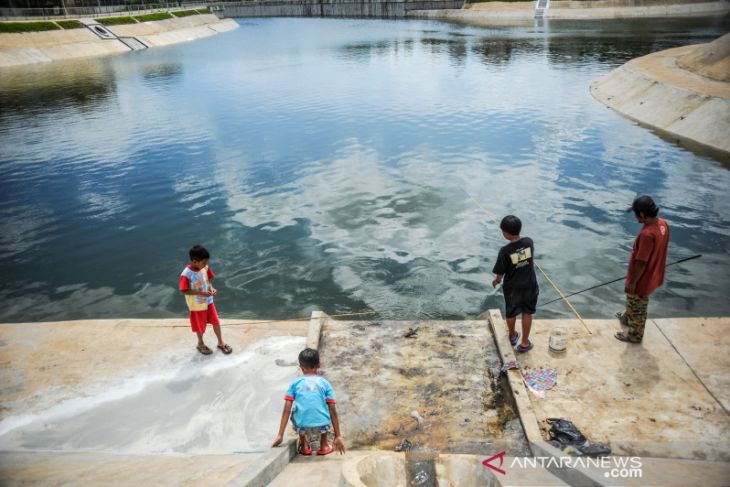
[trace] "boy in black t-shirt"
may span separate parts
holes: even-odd
[[[520,238],[521,222],[517,216],[509,215],[502,219],[500,226],[503,236],[511,242],[500,249],[493,271],[496,277],[491,284],[495,287],[504,279],[503,290],[506,307],[506,315],[510,341],[513,346],[517,345],[517,352],[526,352],[531,349],[533,345],[529,340],[529,336],[532,322],[532,315],[535,313],[539,290],[534,269],[534,247],[532,239],[525,237]],[[522,341],[518,344],[520,335],[515,331],[516,319],[518,314],[522,314]]]

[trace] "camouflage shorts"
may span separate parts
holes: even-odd
[[[334,431],[330,423],[322,426],[308,427],[302,427],[298,425],[294,420],[292,415],[291,422],[293,427],[299,436],[316,437],[320,435],[325,434],[333,435]]]
[[[638,343],[642,341],[644,332],[645,325],[647,318],[647,313],[649,298],[627,293],[626,305],[625,310],[617,315],[622,324],[629,328],[628,333],[629,339],[633,342]]]

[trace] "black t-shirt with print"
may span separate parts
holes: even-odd
[[[511,242],[500,249],[493,271],[494,274],[503,274],[503,292],[508,301],[513,302],[529,301],[537,295],[538,289],[533,259],[534,253],[534,243],[529,237],[524,237],[515,242]]]

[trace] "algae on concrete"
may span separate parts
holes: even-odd
[[[321,354],[324,376],[332,383],[338,400],[338,410],[347,445],[351,448],[407,449],[411,447],[451,453],[479,453],[504,450],[520,455],[528,452],[524,435],[505,384],[499,380],[500,360],[486,321],[373,321],[347,322],[327,320],[322,329]]]

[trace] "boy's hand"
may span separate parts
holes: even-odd
[[[336,451],[341,454],[345,454],[345,447],[343,439],[340,437],[336,437],[333,442],[333,445]]]
[[[283,437],[280,435],[276,437],[276,438],[272,444],[272,448],[277,446],[281,444],[283,440]]]

